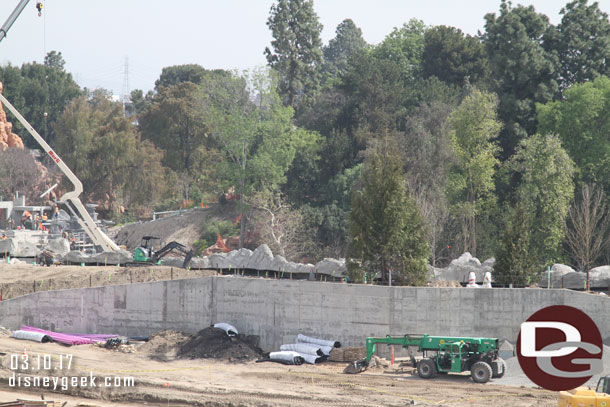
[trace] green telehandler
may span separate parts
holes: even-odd
[[[411,361],[417,369],[418,375],[422,378],[432,378],[439,374],[445,374],[451,372],[459,373],[470,370],[473,381],[483,384],[493,378],[500,378],[506,373],[506,365],[504,360],[498,357],[499,340],[494,338],[456,337],[448,337],[424,335],[412,335],[408,334],[403,336],[367,337],[366,342],[367,355],[366,359],[355,363],[355,367],[361,369],[367,367],[375,350],[376,344],[399,345],[405,348],[412,347],[417,347],[419,352],[423,353],[423,358],[417,364],[414,357],[411,353]]]

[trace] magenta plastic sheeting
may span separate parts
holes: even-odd
[[[84,334],[70,333],[64,334],[78,337],[91,339],[95,341],[105,341],[108,339],[112,338],[116,338],[120,335],[114,334]]]
[[[28,326],[22,326],[21,330],[27,331],[44,333],[50,337],[56,342],[62,343],[68,345],[72,345],[91,344],[95,342],[93,339],[78,336],[67,334],[63,334],[45,330],[39,328]]]

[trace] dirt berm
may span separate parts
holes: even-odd
[[[263,356],[263,352],[258,346],[258,336],[240,334],[234,337],[230,337],[221,329],[208,327],[193,335],[189,335],[181,332],[170,330],[159,331],[151,336],[148,342],[138,348],[139,352],[148,354],[151,359],[166,361],[177,359],[197,359],[201,358],[225,360],[231,362],[245,362],[255,360]]]

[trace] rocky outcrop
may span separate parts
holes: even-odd
[[[130,252],[122,250],[117,252],[106,252],[90,255],[77,251],[71,251],[64,256],[61,263],[67,264],[71,263],[78,264],[82,263],[89,264],[95,263],[96,264],[109,264],[113,265],[120,264],[125,264],[132,261],[132,256]]]
[[[464,252],[458,259],[454,259],[446,268],[439,268],[428,266],[428,281],[456,281],[465,283],[468,282],[468,277],[471,272],[474,272],[477,283],[482,283],[486,272],[492,272],[492,278],[493,276],[493,266],[495,262],[494,258],[488,259],[482,263],[477,258],[472,256],[469,252]]]
[[[228,253],[217,253],[207,256],[192,259],[190,268],[236,270],[248,269],[248,270],[271,271],[282,273],[308,274],[312,272],[318,275],[324,275],[337,278],[342,278],[347,271],[344,259],[325,259],[319,262],[315,265],[290,262],[280,255],[274,256],[270,249],[266,244],[262,244],[253,251],[246,249],[234,250]],[[182,263],[182,259],[176,258],[167,258],[162,260],[164,265],[173,266],[180,266]]]
[[[24,145],[22,139],[14,133],[12,131],[12,123],[8,122],[6,114],[1,103],[0,104],[0,151],[4,151],[10,147],[14,147],[23,149]],[[3,87],[2,83],[0,83],[0,93],[2,93]]]
[[[539,286],[543,287],[558,288],[584,289],[586,280],[586,272],[576,272],[572,267],[561,264],[556,264],[551,267],[550,273],[544,272],[540,274]],[[590,288],[598,288],[607,289],[610,285],[610,266],[606,265],[591,269],[589,273]]]

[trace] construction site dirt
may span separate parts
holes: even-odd
[[[29,264],[8,264],[0,262],[0,285],[1,299],[5,300],[34,292],[54,290],[104,286],[188,278],[202,277],[216,275],[215,271],[191,269],[187,270],[175,267],[160,266],[132,267],[108,266],[36,266]]]
[[[487,406],[491,405],[530,406],[556,406],[556,393],[538,389],[497,385],[492,382],[484,385],[474,384],[468,375],[452,375],[431,380],[419,379],[410,368],[371,369],[361,374],[349,375],[343,373],[346,364],[328,362],[318,365],[289,366],[272,363],[240,362],[227,359],[200,359],[160,358],[154,352],[166,353],[168,348],[142,347],[134,353],[123,353],[90,345],[67,347],[52,343],[25,342],[3,336],[0,340],[2,374],[0,382],[1,395],[14,398],[20,397],[40,399],[42,393],[47,400],[66,402],[68,407],[81,403],[93,406],[337,406],[401,406],[414,404],[424,406]],[[28,375],[86,377],[97,377],[96,387],[76,387],[54,392],[47,388],[32,388],[23,386],[23,377]],[[32,361],[29,370],[15,374],[22,377],[22,385],[18,386],[9,378],[17,372],[14,361],[23,357],[24,353],[34,362],[38,355],[51,360],[51,371],[37,370]],[[110,378],[117,386],[104,386],[105,378]],[[73,363],[68,370],[65,362],[69,354]],[[64,358],[64,367],[58,369],[57,360]]]

